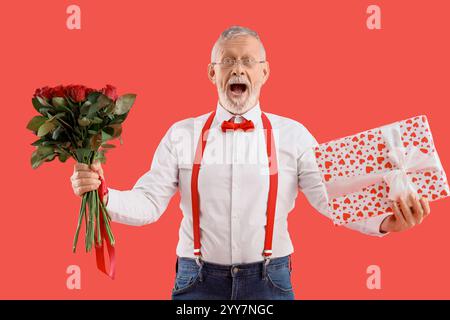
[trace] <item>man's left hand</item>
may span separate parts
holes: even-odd
[[[397,203],[397,201],[393,202],[393,206],[392,207],[394,214],[389,216],[384,219],[380,226],[380,232],[384,233],[389,232],[396,232],[408,230],[418,224],[422,223],[423,219],[427,217],[430,213],[430,209],[428,200],[424,197],[419,198],[412,193],[409,194],[409,198],[411,206],[407,205],[407,199],[401,197]]]

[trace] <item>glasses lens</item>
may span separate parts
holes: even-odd
[[[225,58],[222,63],[223,63],[223,66],[228,67],[230,67],[234,65],[235,64],[235,60],[231,58]]]
[[[253,59],[249,58],[246,58],[242,60],[243,65],[247,67],[252,67],[254,65],[255,61]]]

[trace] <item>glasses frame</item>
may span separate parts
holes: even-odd
[[[243,62],[242,64],[242,59],[231,59],[235,61],[234,62],[231,66],[226,65],[225,62],[211,62],[211,65],[219,65],[223,67],[228,68],[234,67],[237,63],[241,63],[243,67],[248,67],[250,66],[246,66]],[[257,64],[261,63],[265,63],[267,61],[265,60],[252,60],[252,66],[249,67],[251,68]]]

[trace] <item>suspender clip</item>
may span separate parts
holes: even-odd
[[[198,256],[196,256],[195,260],[197,265],[201,268],[203,264],[202,258],[199,254]]]

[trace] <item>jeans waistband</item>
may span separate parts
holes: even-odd
[[[263,269],[264,262],[263,260],[259,262],[239,264],[234,264],[228,265],[224,264],[220,264],[204,261],[202,262],[203,264],[202,270],[212,273],[225,276],[230,275],[230,272],[239,271],[239,274],[244,276],[246,275],[262,273]],[[291,257],[289,254],[288,256],[273,258],[270,259],[270,263],[266,266],[267,270],[275,270],[283,268],[287,268],[291,269]],[[177,271],[179,270],[190,271],[188,270],[194,271],[199,269],[195,259],[186,257],[177,257]]]

